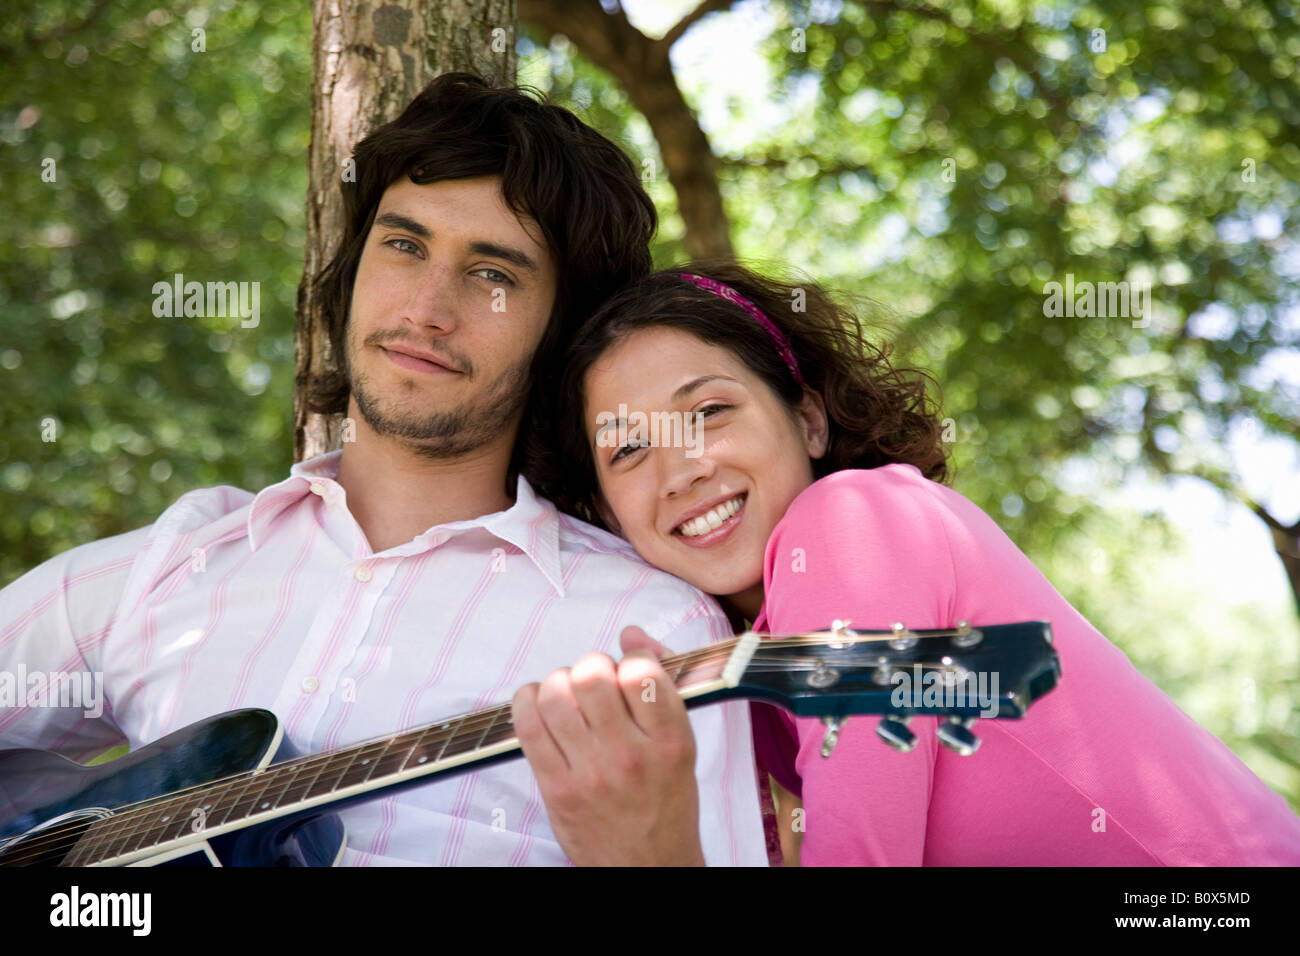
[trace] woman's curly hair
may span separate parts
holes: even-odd
[[[587,370],[604,352],[639,329],[665,326],[691,333],[703,341],[729,349],[793,411],[803,398],[803,387],[795,380],[768,333],[737,305],[680,277],[679,273],[690,273],[726,283],[757,306],[786,337],[807,387],[823,396],[829,421],[829,443],[824,457],[811,461],[816,479],[842,469],[868,469],[892,463],[913,463],[926,478],[943,483],[950,476],[938,408],[926,392],[927,373],[892,366],[887,345],[880,349],[868,341],[860,321],[813,282],[789,282],[766,277],[729,260],[705,260],[653,274],[616,292],[579,329],[565,353],[558,391],[546,397],[548,408],[538,417],[549,422],[553,437],[547,454],[525,462],[524,474],[537,490],[562,510],[605,528],[596,506],[600,492],[584,414],[584,383]]]

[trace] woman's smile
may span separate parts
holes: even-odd
[[[728,498],[720,504],[700,509],[692,509],[692,517],[688,517],[677,525],[672,532],[683,544],[693,548],[708,549],[729,540],[744,518],[744,508],[747,492]]]

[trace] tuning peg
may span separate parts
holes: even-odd
[[[836,744],[839,732],[848,718],[823,716],[822,720],[827,728],[820,754],[825,758],[830,756]]]
[[[917,737],[907,726],[911,719],[911,715],[905,715],[900,717],[884,717],[877,726],[876,731],[883,741],[901,752],[909,752],[915,747]]]
[[[892,636],[889,641],[890,648],[900,651],[909,649],[917,643],[917,635],[909,630],[903,622],[896,622],[891,625]]]
[[[938,724],[936,730],[936,737],[948,748],[963,756],[968,756],[974,753],[980,745],[980,739],[974,735],[971,730],[976,718],[965,718],[953,716]]]

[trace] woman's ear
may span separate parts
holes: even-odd
[[[822,395],[805,387],[802,400],[796,414],[796,419],[799,425],[806,450],[810,458],[818,459],[824,456],[827,450],[829,439],[828,417]]]

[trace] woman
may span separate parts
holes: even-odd
[[[901,754],[881,744],[870,718],[849,718],[830,760],[821,757],[824,724],[754,704],[755,751],[782,788],[802,799],[803,865],[1300,864],[1300,819],[1225,746],[1183,713],[1065,601],[985,513],[941,483],[947,475],[939,424],[920,379],[907,375],[866,342],[852,317],[811,284],[791,286],[725,263],[705,263],[652,276],[612,298],[580,331],[569,353],[556,414],[562,476],[536,479],[556,503],[625,537],[647,561],[716,596],[735,622],[776,634],[818,630],[841,618],[857,629],[948,628],[957,624],[1050,620],[1064,678],[1022,721],[981,721],[979,752],[963,757],[936,743],[934,717],[913,719],[916,749]],[[618,442],[615,418],[637,414],[704,424],[702,440]]]

